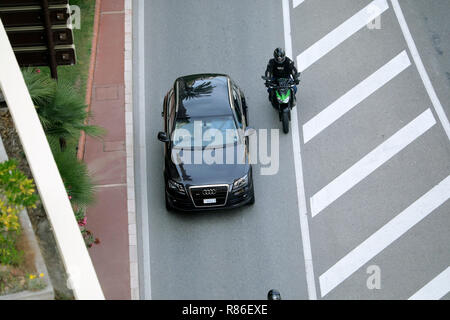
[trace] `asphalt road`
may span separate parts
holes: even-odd
[[[146,124],[148,176],[148,201],[152,299],[265,299],[268,291],[277,287],[287,299],[307,299],[305,275],[298,214],[291,140],[289,136],[281,136],[280,147],[283,151],[279,173],[274,176],[260,176],[259,165],[254,168],[254,178],[257,202],[253,207],[246,207],[239,210],[198,214],[177,214],[166,212],[164,203],[163,160],[163,145],[155,138],[163,126],[161,114],[163,98],[177,77],[188,74],[205,72],[226,73],[234,79],[246,94],[250,109],[250,124],[256,128],[278,128],[279,124],[271,107],[268,103],[266,91],[260,76],[264,73],[267,61],[276,46],[283,45],[283,23],[280,19],[281,3],[270,1],[162,1],[145,1],[146,93]]]
[[[314,197],[329,205],[319,212],[309,209],[315,216],[309,219],[313,259],[319,297],[334,299],[407,299],[450,265],[450,217],[449,188],[444,193],[444,204],[433,210],[422,220],[416,223],[406,232],[400,231],[405,223],[389,224],[398,215],[447,177],[450,172],[450,145],[414,63],[391,2],[386,2],[390,7],[380,15],[380,29],[361,28],[305,70],[299,100],[299,124],[304,125],[317,119],[317,115],[337,101],[340,107],[347,106],[370,86],[367,82],[358,87],[356,86],[404,51],[411,65],[398,68],[397,63],[382,71],[381,76],[395,71],[395,77],[384,83],[379,77],[371,83],[378,87],[380,82],[384,84],[302,146],[307,201]],[[340,0],[338,8],[333,0],[305,1],[291,12],[293,47],[293,55],[299,55],[368,5],[372,1]],[[398,140],[411,142],[394,151],[391,158],[386,157],[390,150],[398,148],[398,143],[391,143],[370,158],[366,156],[426,111],[431,109],[436,124],[427,129],[421,122],[416,128],[425,131],[419,136],[404,135]],[[368,290],[367,285],[368,269],[375,265],[380,272],[380,289]],[[431,8],[429,3],[400,1],[401,6],[409,13]],[[420,50],[429,47],[425,34],[413,34],[424,41],[419,49],[431,62],[436,56],[433,51]],[[417,30],[424,30],[423,22],[408,15],[404,18]],[[449,110],[448,91],[440,89],[438,93],[444,107]],[[328,201],[336,189],[343,193],[333,201]],[[438,64],[433,70],[438,74],[446,73]],[[378,230],[400,237],[394,241]],[[450,4],[444,6],[441,0],[441,9],[450,12]],[[375,169],[371,166],[379,159],[382,165]],[[344,278],[342,269],[353,271]],[[381,251],[376,251],[376,244],[385,245]],[[353,92],[344,100],[338,100],[349,92]],[[445,21],[448,27],[447,19],[442,16],[440,22]],[[439,83],[439,89],[449,84]],[[358,180],[362,173],[369,174]],[[434,21],[429,11],[429,21]],[[370,236],[373,242],[365,242]],[[334,114],[330,113],[326,117],[332,118]]]
[[[450,112],[449,24],[447,20],[450,3],[444,0],[424,1],[400,1],[401,8],[443,111],[443,118],[424,83],[391,0],[380,16],[380,29],[356,28],[357,19],[350,20],[344,29],[337,29],[334,39],[343,38],[332,50],[327,50],[327,35],[352,17],[365,17],[370,0],[322,0],[289,1],[290,20],[286,21],[281,1],[196,0],[186,1],[148,0],[134,3],[139,9],[135,16],[135,86],[136,160],[136,177],[141,294],[146,298],[161,299],[264,299],[269,288],[278,288],[285,299],[309,299],[303,248],[311,247],[313,268],[317,297],[328,299],[407,299],[424,287],[440,274],[445,276],[450,264],[450,209],[448,181],[450,170],[450,143],[445,131],[445,118]],[[177,214],[167,212],[164,205],[162,144],[155,137],[163,126],[160,115],[163,98],[177,77],[192,73],[213,72],[229,74],[245,92],[249,104],[251,125],[256,128],[280,128],[279,122],[270,106],[260,77],[274,48],[286,44],[284,29],[286,22],[291,29],[293,59],[300,55],[302,64],[308,60],[312,62],[304,67],[298,98],[298,125],[304,180],[299,184],[295,177],[294,146],[291,135],[280,135],[280,172],[273,176],[261,176],[257,165],[255,171],[256,205],[238,210],[200,214]],[[305,185],[310,243],[303,243],[306,229],[300,227],[297,187]],[[374,274],[371,270],[379,272],[376,289],[368,289],[367,282]],[[322,39],[322,46],[315,52],[307,51]],[[449,281],[439,281],[438,289],[449,288]],[[330,105],[340,112],[331,112]]]

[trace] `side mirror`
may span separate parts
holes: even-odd
[[[159,132],[158,135],[158,140],[165,143],[168,143],[170,140],[165,132]]]
[[[247,127],[244,134],[246,138],[247,137],[248,137],[252,135],[256,134],[256,129],[249,127]]]

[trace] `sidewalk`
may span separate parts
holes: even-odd
[[[125,17],[128,13],[127,21],[130,21],[131,9],[125,10],[125,5],[131,5],[131,0],[97,0],[98,35],[94,35],[93,57],[95,61],[91,76],[92,86],[90,105],[92,116],[90,123],[101,126],[107,130],[107,134],[102,141],[87,137],[85,142],[84,159],[88,166],[97,187],[96,203],[87,210],[88,222],[88,228],[93,232],[94,236],[100,239],[100,244],[93,246],[90,250],[90,254],[103,290],[107,299],[134,299],[138,298],[137,279],[137,261],[135,237],[135,230],[134,201],[128,201],[134,191],[132,175],[132,158],[127,159],[127,140],[129,145],[132,139],[127,139],[127,135],[132,127],[126,124],[126,115],[125,92]],[[127,34],[131,37],[130,22],[127,27]],[[128,158],[132,149],[132,144],[128,148]],[[127,181],[127,171],[130,176]],[[132,264],[130,269],[130,256]]]

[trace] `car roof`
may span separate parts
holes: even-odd
[[[230,105],[229,88],[228,90],[229,76],[222,74],[195,74],[178,78],[175,83],[175,87],[177,91],[178,104],[177,109],[177,119],[183,119],[193,117],[197,118],[202,117],[215,116],[232,115],[232,110]]]

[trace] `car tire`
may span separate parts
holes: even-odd
[[[167,193],[165,196],[165,200],[166,210],[169,211],[169,212],[174,210],[174,209],[170,203],[167,197]]]
[[[248,205],[251,206],[255,204],[255,196],[253,193],[253,196],[251,200],[249,201]]]

